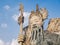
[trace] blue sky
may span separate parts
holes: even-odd
[[[50,18],[54,18],[58,17],[59,19],[60,15],[60,0],[0,0],[0,39],[7,42],[12,40],[13,39],[17,39],[19,31],[19,29],[20,29],[18,24],[16,20],[17,20],[17,16],[19,15],[19,7],[21,2],[24,6],[25,17],[28,18],[27,14],[28,16],[31,11],[32,10],[36,10],[36,4],[40,5],[39,6],[39,8],[46,8],[48,11],[48,18],[45,22],[45,26],[44,24],[45,29],[46,29],[48,22]],[[23,25],[26,26],[28,22],[25,18],[25,22],[27,22]]]

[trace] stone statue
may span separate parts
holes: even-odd
[[[47,17],[48,16],[48,13],[47,10],[45,8],[42,8],[39,10],[39,8],[38,5],[36,6],[36,12],[35,11],[31,11],[31,13],[29,17],[29,26],[28,26],[28,29],[26,35],[27,35],[27,42],[30,42],[25,45],[39,45],[39,43],[41,44],[43,40],[44,36],[43,36],[43,29],[42,26],[43,26],[44,21]],[[40,42],[38,43],[38,42]],[[41,37],[40,36],[41,36]],[[42,39],[42,40],[41,40]]]
[[[41,8],[40,11],[38,5],[36,5],[36,11],[31,11],[31,13],[29,17],[29,23],[28,28],[25,32],[25,35],[21,34],[23,33],[23,25],[24,21],[23,10],[23,5],[21,3],[20,8],[20,12],[21,14],[19,18],[18,19],[18,23],[20,26],[20,36],[18,37],[18,41],[20,45],[38,45],[42,43],[43,39],[43,28],[42,27],[45,19],[47,18],[48,14],[47,10],[45,8]],[[41,36],[41,37],[40,38],[40,36]],[[41,41],[41,39],[42,39],[42,40]]]
[[[43,28],[44,20],[47,19],[48,15],[48,10],[47,12],[46,8],[40,8],[40,10],[37,4],[36,7],[36,11],[31,11],[29,18],[29,22],[27,27],[23,28],[24,18],[23,13],[24,9],[22,8],[24,8],[22,4],[20,6],[20,12],[21,14],[18,19],[18,23],[20,26],[20,32],[18,37],[18,41],[19,45],[60,45],[60,18],[54,18],[50,19],[50,22],[49,22],[47,30],[44,30]],[[52,33],[53,32],[55,33]]]

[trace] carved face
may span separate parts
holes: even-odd
[[[35,24],[36,25],[41,26],[42,24],[42,17],[34,16],[30,19],[30,24],[32,28]]]

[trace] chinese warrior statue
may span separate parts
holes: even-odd
[[[21,3],[20,8],[20,10],[21,14],[19,18],[18,19],[18,23],[20,26],[20,33],[18,37],[18,43],[21,45],[40,45],[44,39],[43,28],[44,21],[47,17],[48,16],[48,12],[47,12],[46,8],[41,8],[40,10],[37,4],[36,7],[36,11],[31,11],[31,13],[29,17],[29,22],[28,26],[26,30],[23,29],[24,18],[23,13],[23,5]],[[25,33],[24,34],[24,32],[25,32]],[[40,38],[40,36],[41,36],[41,37]]]

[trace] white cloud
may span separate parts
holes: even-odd
[[[28,22],[30,13],[26,12],[24,12],[24,27],[28,25]]]
[[[16,21],[17,21],[19,16],[21,15],[19,14],[20,15],[15,14],[11,17]],[[23,15],[24,15],[24,19],[29,18],[27,17],[31,14],[27,12],[24,12]]]
[[[9,45],[10,45],[10,42],[7,42],[4,44]]]
[[[4,45],[4,43],[1,39],[0,41],[0,45]]]
[[[12,39],[12,41],[10,42],[4,42],[4,41],[0,39],[0,45],[19,45],[17,39]]]
[[[28,22],[28,18],[30,14],[29,12],[25,12],[23,13],[24,17],[24,27]],[[20,12],[19,15],[15,14],[12,16],[13,19],[18,22],[18,17],[20,16]]]
[[[11,43],[11,45],[18,45],[18,43],[17,39],[15,40],[14,38]]]
[[[7,24],[6,23],[2,23],[1,26],[3,28],[7,28]]]
[[[24,12],[24,17],[26,18],[27,16],[27,19],[30,14],[29,12]]]
[[[10,6],[9,5],[5,5],[3,8],[7,10],[11,9],[10,8]]]
[[[16,21],[17,21],[19,16],[20,15],[15,14],[11,17]]]

